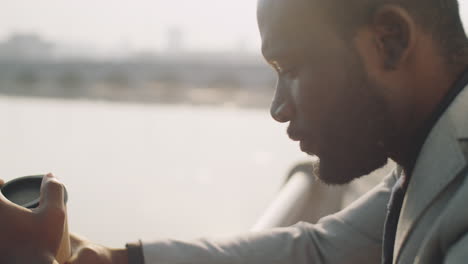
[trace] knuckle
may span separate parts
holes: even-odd
[[[64,187],[62,183],[58,182],[59,181],[51,180],[53,181],[48,181],[45,186],[48,191],[59,192],[63,192]]]

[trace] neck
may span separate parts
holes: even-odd
[[[394,144],[394,150],[390,152],[390,157],[403,167],[406,175],[411,175],[421,149],[428,135],[442,113],[438,112],[446,110],[443,105],[447,96],[454,86],[456,82],[467,69],[468,63],[465,63],[454,66],[431,70],[424,73],[418,79],[422,81],[414,87],[417,87],[413,100],[414,106],[419,106],[414,108],[412,113],[408,117],[401,131],[404,131],[397,140],[398,144]]]

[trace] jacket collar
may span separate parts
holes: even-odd
[[[447,110],[440,118],[432,129],[422,147],[413,170],[399,220],[395,244],[394,259],[396,261],[402,247],[409,236],[410,232],[421,216],[424,211],[438,195],[441,192],[445,189],[468,164],[467,149],[468,143],[468,88],[465,88],[455,99]]]

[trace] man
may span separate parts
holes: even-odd
[[[320,178],[328,184],[344,184],[383,166],[389,157],[401,165],[377,187],[343,211],[324,218],[314,225],[303,223],[290,227],[249,234],[222,241],[203,239],[191,242],[164,240],[138,245],[131,245],[126,249],[109,249],[73,236],[75,252],[69,263],[166,263],[299,263],[464,263],[468,256],[468,212],[465,204],[468,199],[468,185],[464,182],[468,172],[468,89],[468,42],[460,19],[457,0],[258,0],[258,18],[264,57],[277,71],[279,78],[271,112],[274,119],[280,122],[289,122],[288,133],[291,139],[300,141],[301,149],[320,158]]]

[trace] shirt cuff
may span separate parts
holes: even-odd
[[[128,263],[131,264],[144,264],[144,258],[142,246],[142,242],[140,241],[136,242],[138,243],[127,243],[126,245],[128,256]]]

